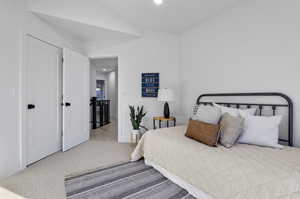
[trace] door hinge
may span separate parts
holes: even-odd
[[[62,56],[62,63],[64,63],[64,58]]]

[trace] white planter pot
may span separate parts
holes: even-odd
[[[131,142],[135,144],[137,144],[139,142],[141,135],[140,130],[132,130],[131,137]]]

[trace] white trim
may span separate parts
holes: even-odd
[[[26,118],[27,120],[26,111],[26,88],[27,86],[26,81],[26,77],[27,57],[26,53],[28,50],[28,45],[26,37],[28,37],[27,36],[26,32],[22,37],[22,66],[20,71],[21,75],[20,84],[21,82],[20,91],[21,95],[20,96],[21,105],[20,109],[21,113],[21,134],[21,145],[20,147],[21,151],[20,155],[21,165],[21,170],[25,169],[27,165],[26,166],[27,158],[27,149],[26,145],[27,141],[27,131]]]
[[[190,194],[199,199],[214,199],[206,193],[204,191],[200,190],[192,185],[191,185],[180,178],[176,176],[160,166],[149,160],[145,159],[145,164],[151,166],[161,173],[164,176],[176,184],[189,192]]]
[[[25,139],[26,129],[24,125],[26,120],[24,108],[25,106],[25,97],[24,86],[25,88],[24,79],[25,79],[24,68],[26,66],[25,59],[25,54],[26,50],[25,48],[27,45],[24,32],[21,32],[20,39],[20,58],[21,60],[19,66],[19,118],[20,127],[19,132],[20,139],[19,143],[20,147],[19,156],[19,170],[22,170],[26,168],[25,162],[26,158],[26,150],[25,143],[26,143]]]
[[[60,47],[52,43],[39,38],[40,37],[37,37],[29,33],[27,33],[26,36],[28,36],[40,41],[54,47],[60,49],[62,49],[62,47]]]

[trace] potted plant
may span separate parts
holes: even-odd
[[[133,106],[129,106],[130,112],[130,120],[133,128],[132,133],[132,142],[136,143],[137,142],[138,142],[140,135],[140,131],[142,119],[145,117],[146,113],[145,111],[144,113],[144,106],[137,106],[137,108],[136,108]]]

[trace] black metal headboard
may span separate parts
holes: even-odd
[[[197,102],[198,105],[202,104],[207,105],[212,104],[212,102],[206,101],[200,101],[205,97],[250,97],[256,96],[258,97],[275,96],[283,98],[288,103],[284,104],[276,104],[262,103],[264,104],[258,103],[247,103],[225,102],[214,102],[214,103],[227,106],[228,107],[233,107],[240,108],[243,106],[249,108],[252,106],[255,106],[259,108],[259,114],[261,117],[264,106],[265,107],[271,107],[273,111],[273,115],[276,115],[276,111],[277,107],[287,107],[288,109],[288,139],[279,139],[279,141],[288,143],[289,146],[293,146],[293,103],[291,99],[291,98],[284,94],[275,92],[269,92],[265,93],[220,93],[204,94],[198,97]]]

